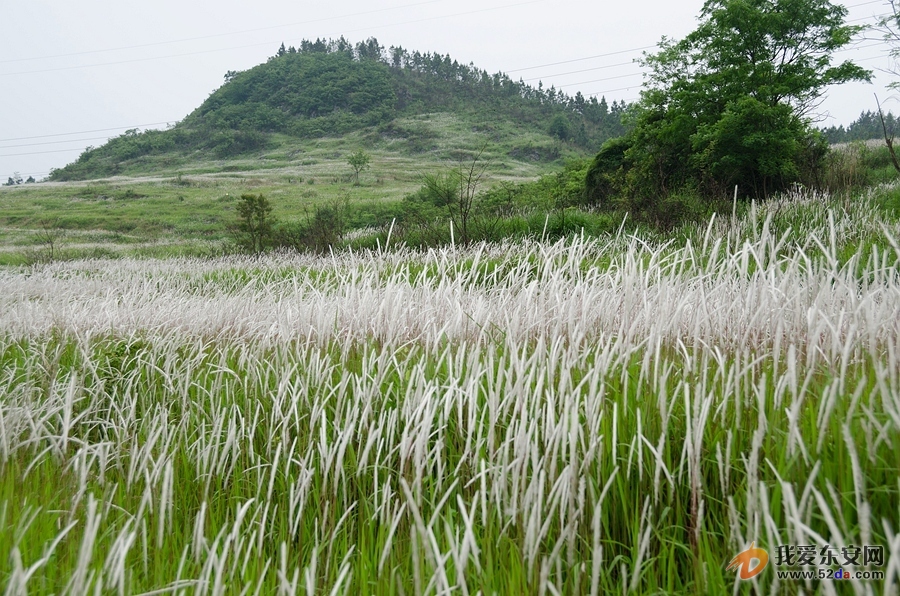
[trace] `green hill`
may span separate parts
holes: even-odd
[[[343,39],[304,41],[299,48],[281,48],[269,61],[243,72],[227,72],[223,86],[213,92],[204,103],[173,128],[162,131],[129,131],[98,148],[89,148],[73,163],[51,172],[52,181],[83,180],[112,176],[169,172],[210,160],[231,160],[273,153],[288,161],[301,158],[309,144],[326,137],[338,137],[353,133],[367,149],[388,149],[427,160],[451,159],[476,146],[492,156],[531,162],[553,162],[566,155],[594,153],[604,140],[622,133],[621,117],[626,105],[569,96],[553,88],[533,87],[499,72],[495,74],[452,60],[449,55],[411,52],[399,47],[384,48],[373,38],[354,45]],[[422,123],[421,115],[448,114],[465,134],[458,138]]]

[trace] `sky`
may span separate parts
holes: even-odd
[[[695,28],[703,0],[351,0],[328,2],[273,0],[201,2],[194,0],[0,0],[4,28],[0,41],[0,183],[16,173],[39,180],[52,170],[70,163],[89,145],[97,146],[129,129],[164,128],[184,118],[222,84],[226,71],[249,69],[275,53],[281,43],[297,45],[303,39],[347,37],[353,43],[375,36],[382,45],[443,54],[493,73],[500,70],[536,86],[540,81],[570,94],[606,96],[607,100],[637,100],[643,78],[635,60],[665,37],[680,39]],[[873,31],[852,48],[834,57],[853,60],[875,73],[873,84],[855,83],[829,89],[817,113],[823,126],[851,123],[863,110],[875,110],[874,92],[887,108],[900,113],[900,97],[885,87],[900,76],[890,74],[889,47]],[[889,10],[886,0],[847,0],[849,23],[859,25],[872,24]]]

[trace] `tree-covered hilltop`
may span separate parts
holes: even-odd
[[[224,85],[212,93],[203,104],[173,128],[163,131],[129,131],[97,148],[89,148],[73,163],[52,172],[51,180],[85,179],[129,172],[142,158],[167,154],[186,156],[195,154],[224,159],[270,147],[276,134],[303,139],[342,134],[372,126],[384,134],[398,133],[391,123],[398,118],[433,112],[452,112],[476,123],[506,121],[522,131],[537,132],[581,151],[594,152],[605,140],[625,133],[622,118],[626,104],[584,97],[579,93],[572,97],[554,88],[534,87],[501,73],[491,74],[470,64],[462,64],[445,54],[412,52],[400,47],[383,48],[374,38],[353,45],[342,37],[337,40],[303,41],[298,48],[283,46],[266,62],[243,72],[228,71]]]

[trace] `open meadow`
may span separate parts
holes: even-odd
[[[820,195],[796,194],[735,219],[717,217],[678,240],[656,241],[625,234],[551,242],[535,240],[434,249],[157,260],[83,260],[0,270],[0,526],[0,574],[8,594],[316,594],[897,593],[900,576],[900,225],[886,221],[862,199],[850,209]],[[778,579],[775,572],[778,545],[815,545],[820,550],[877,545],[884,558],[860,562],[846,581]],[[752,542],[769,551],[769,568],[746,582],[725,566]]]
[[[269,148],[250,155],[220,159],[205,155],[141,157],[122,173],[88,180],[0,186],[0,265],[21,265],[47,260],[48,240],[54,241],[55,260],[78,258],[204,256],[226,252],[231,235],[227,228],[237,220],[236,206],[242,193],[261,193],[271,201],[276,219],[284,223],[303,221],[318,207],[344,201],[353,205],[354,217],[346,224],[353,228],[366,228],[398,214],[403,198],[421,187],[424,174],[439,172],[479,154],[493,182],[523,182],[554,170],[558,156],[579,156],[563,144],[498,123],[464,118],[440,111],[396,120],[383,130],[367,129],[341,136],[301,139],[274,134]],[[365,150],[372,160],[357,181],[347,159],[353,152]]]

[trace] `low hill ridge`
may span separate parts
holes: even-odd
[[[225,73],[225,83],[175,127],[161,131],[129,131],[97,148],[88,148],[75,162],[51,173],[50,180],[76,180],[165,169],[182,157],[229,159],[245,154],[268,150],[287,140],[304,140],[341,135],[369,128],[387,136],[410,134],[395,124],[398,119],[429,113],[450,112],[476,127],[504,121],[514,130],[543,135],[548,143],[558,142],[583,155],[595,152],[604,140],[624,133],[621,117],[626,104],[566,95],[554,88],[534,87],[501,73],[490,74],[470,64],[462,64],[445,54],[410,52],[400,46],[386,49],[374,38],[353,45],[342,37],[336,40],[303,41],[298,48],[281,46],[266,62],[245,71]],[[509,144],[508,154],[519,159],[509,135],[494,134],[493,143]],[[560,152],[532,151],[526,159],[556,159]],[[411,139],[410,151],[428,149]]]

